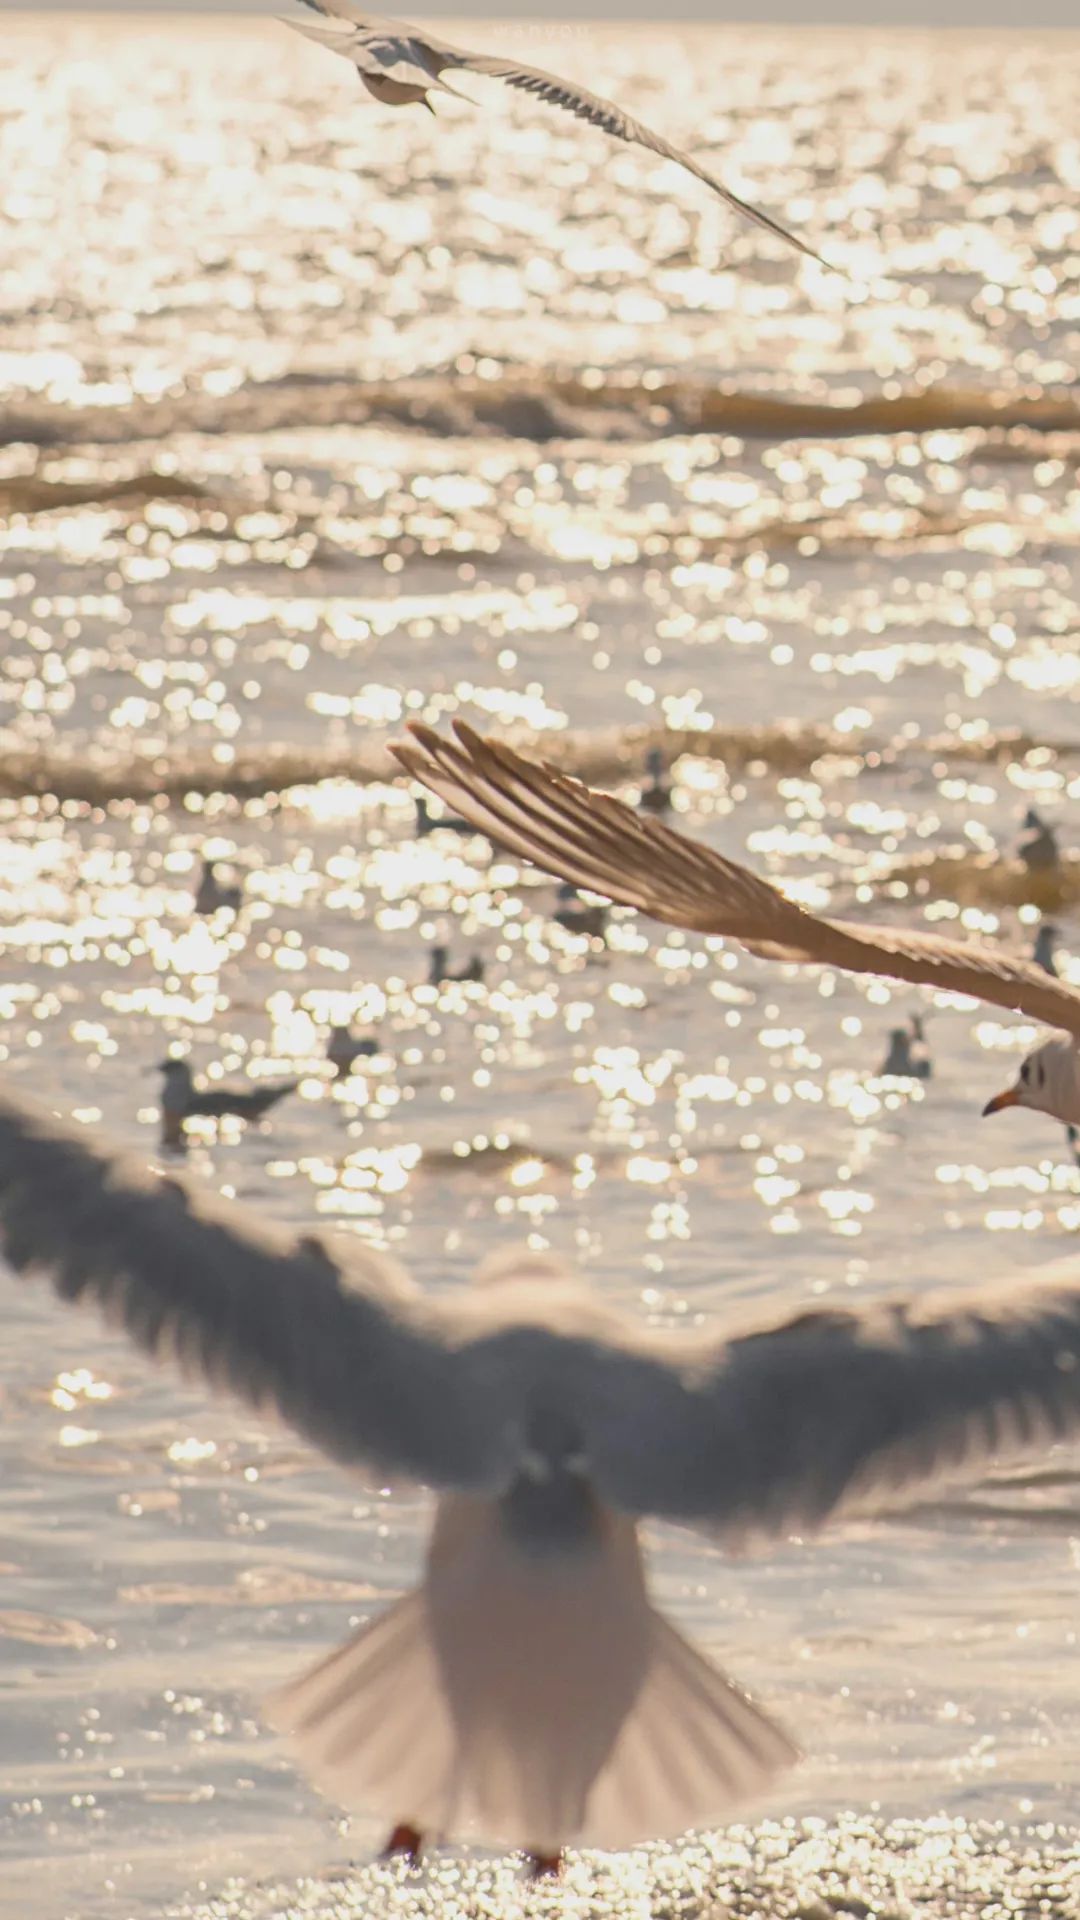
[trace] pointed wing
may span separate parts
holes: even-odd
[[[274,1239],[244,1215],[144,1172],[7,1094],[0,1096],[0,1226],[6,1258],[18,1272],[45,1272],[62,1299],[92,1301],[153,1357],[168,1357],[259,1409],[272,1408],[338,1461],[378,1463],[438,1486],[497,1493],[537,1454],[563,1471],[576,1455],[601,1498],[630,1514],[654,1513],[707,1526],[729,1539],[817,1526],[846,1501],[1034,1449],[1080,1432],[1080,1284],[1013,1288],[1006,1294],[842,1312],[812,1312],[727,1342],[637,1329],[567,1284],[555,1261],[520,1252],[484,1285],[440,1309],[411,1293],[390,1262],[357,1246],[342,1256],[314,1241]]]
[[[453,741],[417,725],[412,739],[391,749],[404,767],[486,834],[560,878],[644,912],[662,922],[706,934],[733,938],[761,957],[832,966],[844,971],[883,975],[980,999],[1080,1036],[1080,992],[1031,961],[1008,956],[974,942],[954,941],[932,934],[820,917],[786,899],[775,887],[740,864],[625,805],[456,722]]]
[[[339,1246],[275,1236],[250,1215],[155,1175],[97,1145],[93,1139],[6,1095],[0,1096],[0,1247],[15,1270],[46,1273],[62,1299],[91,1301],[153,1357],[175,1357],[185,1369],[259,1409],[275,1410],[295,1429],[340,1462],[371,1464],[440,1486],[484,1487],[505,1480],[514,1454],[516,1427],[505,1374],[488,1379],[479,1348],[465,1342],[451,1315],[412,1292],[392,1261],[350,1241]]]
[[[837,271],[810,246],[765,213],[740,197],[708,170],[606,98],[544,70],[494,56],[478,55],[455,47],[423,31],[362,13],[347,0],[301,0],[301,4],[325,18],[325,26],[290,21],[302,32],[350,58],[363,70],[411,83],[436,82],[445,70],[467,71],[499,79],[512,88],[524,91],[597,127],[616,140],[640,146],[682,167],[742,216],[831,271]]]
[[[865,1504],[934,1479],[967,1476],[993,1460],[1020,1457],[1080,1433],[1080,1284],[1029,1286],[852,1311],[814,1311],[689,1359],[676,1392],[674,1371],[655,1366],[634,1380],[632,1359],[624,1359],[617,1395],[606,1394],[603,1369],[597,1368],[589,1390],[587,1449],[592,1476],[602,1496],[620,1508],[706,1525],[731,1541],[815,1529],[846,1504]]]
[[[681,167],[719,196],[735,212],[830,271],[840,271],[801,239],[764,212],[742,198],[707,169],[605,97],[541,69],[494,57],[468,54],[445,63],[500,79],[507,85],[530,94],[598,128],[616,140],[644,148]]]

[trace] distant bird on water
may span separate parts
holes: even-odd
[[[239,910],[242,898],[242,889],[239,884],[223,885],[217,878],[217,863],[204,857],[199,881],[195,893],[194,903],[196,913],[210,916],[220,909]]]
[[[879,1071],[880,1075],[927,1080],[932,1077],[932,1064],[925,1038],[922,1016],[911,1015],[907,1026],[891,1029],[888,1054]]]
[[[1038,928],[1032,952],[1032,958],[1044,971],[1056,978],[1059,973],[1056,954],[1057,945],[1060,937],[1059,930],[1055,924],[1043,921]]]
[[[447,813],[436,815],[432,814],[424,796],[419,794],[415,799],[416,817],[416,833],[418,838],[426,836],[436,831],[450,832],[471,838],[477,835],[478,830],[463,819]]]
[[[344,56],[354,64],[365,88],[381,103],[393,105],[423,104],[433,111],[430,92],[456,93],[442,78],[444,71],[461,71],[497,78],[595,126],[613,138],[645,148],[682,167],[720,197],[734,211],[829,270],[836,271],[804,241],[732,191],[685,152],[666,141],[610,101],[560,77],[516,61],[462,51],[425,29],[367,14],[347,0],[299,0],[320,18],[320,23],[289,19],[288,24],[318,43]]]
[[[654,747],[647,754],[645,764],[647,783],[642,787],[637,804],[640,809],[655,814],[667,812],[671,808],[672,788],[666,777],[666,766],[662,750]]]
[[[216,1086],[209,1088],[196,1086],[189,1063],[183,1058],[169,1058],[159,1063],[164,1082],[161,1104],[161,1137],[163,1146],[180,1149],[185,1144],[184,1127],[188,1118],[237,1116],[246,1120],[258,1119],[297,1087],[298,1081],[277,1082],[261,1087]]]
[[[555,922],[571,933],[585,937],[603,939],[606,933],[608,910],[602,903],[589,904],[581,896],[577,889],[570,883],[563,883],[558,887],[557,903],[553,916]]]
[[[354,1036],[349,1025],[335,1025],[330,1029],[326,1049],[326,1058],[336,1068],[336,1078],[346,1077],[358,1059],[375,1056],[379,1051],[379,1041],[373,1036]]]
[[[63,1301],[91,1304],[140,1348],[288,1426],[350,1473],[428,1484],[437,1496],[427,1559],[418,1584],[272,1698],[268,1713],[315,1780],[341,1804],[387,1820],[391,1846],[416,1858],[426,1837],[525,1849],[534,1873],[555,1870],[564,1845],[613,1849],[716,1824],[798,1757],[786,1734],[658,1611],[651,1597],[638,1529],[650,1515],[698,1528],[727,1550],[810,1535],[853,1509],[862,1516],[944,1474],[969,1479],[989,1461],[1030,1458],[1080,1434],[1080,1278],[1040,1284],[1021,1276],[948,1294],[798,1306],[789,1317],[662,1329],[591,1291],[553,1255],[511,1247],[470,1286],[420,1292],[391,1258],[354,1237],[295,1237],[176,1178],[163,1181],[101,1144],[87,1127],[59,1121],[4,1089],[0,1094],[0,1228],[6,1260],[15,1273],[46,1278]]]
[[[454,971],[449,965],[449,948],[444,945],[435,945],[430,949],[428,984],[434,986],[452,982],[483,983],[486,965],[480,956],[474,955],[464,967]]]
[[[1060,864],[1060,852],[1055,831],[1042,817],[1033,806],[1025,813],[1020,832],[1014,844],[1015,857],[1031,872],[1050,872]]]

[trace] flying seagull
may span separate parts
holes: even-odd
[[[426,1482],[439,1497],[421,1584],[272,1700],[269,1718],[292,1736],[306,1769],[339,1802],[386,1815],[394,1848],[416,1855],[426,1835],[523,1848],[546,1870],[570,1842],[611,1848],[711,1824],[797,1757],[789,1738],[651,1606],[637,1532],[648,1514],[702,1527],[727,1547],[814,1530],[854,1503],[864,1508],[942,1474],[957,1475],[1080,1433],[1080,1281],[811,1311],[739,1330],[662,1331],[626,1316],[582,1286],[553,1256],[513,1249],[473,1287],[425,1296],[391,1260],[355,1239],[290,1239],[265,1220],[124,1160],[82,1129],[3,1091],[0,1095],[0,1238],[14,1272],[47,1276],[60,1298],[91,1303],[145,1351],[283,1421],[343,1466]]]
[[[823,917],[787,899],[776,887],[735,861],[603,793],[455,722],[453,739],[415,723],[411,738],[390,748],[406,770],[508,850],[567,882],[637,909],[666,924],[733,939],[758,956],[793,963],[823,964],[850,972],[882,975],[974,997],[1024,1014],[1073,1036],[1049,1041],[1028,1059],[1053,1055],[1056,1067],[1033,1065],[1029,1077],[1042,1097],[1041,1109],[1066,1122],[1080,1122],[1080,990],[1047,973],[1034,959],[1013,957],[976,943],[955,941],[930,933]],[[1018,1094],[1001,1105],[1038,1105]]]
[[[763,212],[746,202],[690,157],[601,96],[543,70],[501,58],[462,51],[425,30],[363,12],[349,0],[299,0],[320,18],[319,22],[290,19],[285,23],[353,62],[366,89],[380,102],[394,105],[423,104],[431,108],[430,92],[456,92],[441,78],[446,70],[470,72],[497,78],[593,124],[617,140],[641,146],[681,166],[721,197],[733,210],[833,272],[837,271],[808,245]]]

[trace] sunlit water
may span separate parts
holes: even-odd
[[[650,738],[673,753],[678,821],[818,902],[1029,943],[1043,907],[1080,951],[1077,867],[1039,890],[998,853],[1033,800],[1072,838],[1080,793],[1079,410],[1070,384],[1080,348],[1080,52],[1076,44],[691,32],[497,35],[610,91],[703,155],[850,271],[830,278],[740,227],[680,174],[521,101],[394,116],[361,99],[347,69],[270,26],[193,24],[15,19],[0,49],[0,719],[0,1002],[7,1078],[146,1154],[156,1147],[156,1061],[185,1044],[200,1072],[301,1077],[300,1091],[260,1128],[196,1134],[191,1170],[291,1225],[332,1224],[392,1246],[429,1285],[461,1285],[481,1255],[516,1235],[559,1248],[630,1312],[670,1322],[1029,1270],[1067,1256],[1080,1221],[1080,1180],[1057,1129],[1031,1116],[977,1121],[1032,1031],[955,1002],[928,1009],[935,1077],[925,1089],[876,1080],[890,1026],[921,1002],[879,985],[775,968],[615,914],[605,952],[552,926],[553,889],[470,840],[416,837],[412,798],[393,784],[384,742],[410,716],[497,724],[629,792]],[[350,1482],[289,1438],[152,1370],[99,1327],[10,1282],[2,1299],[0,1840],[5,1896],[38,1915],[516,1912],[509,1867],[443,1867],[415,1894],[384,1869],[348,1876],[380,1836],[317,1799],[258,1721],[258,1700],[415,1576],[425,1504]],[[1069,1458],[1015,1481],[734,1565],[693,1535],[653,1531],[655,1586],[672,1616],[789,1725],[808,1755],[746,1833],[574,1866],[566,1893],[530,1896],[539,1911],[636,1915],[922,1902],[1066,1901],[1080,1752],[1080,1502]],[[244,878],[241,914],[196,920],[190,890],[204,851]],[[331,1021],[374,1026],[384,1050],[335,1086],[321,1057]],[[426,987],[428,946],[487,961],[484,985]]]

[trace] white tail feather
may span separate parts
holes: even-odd
[[[432,1838],[462,1837],[548,1854],[568,1843],[614,1848],[712,1823],[797,1757],[787,1737],[678,1634],[648,1603],[633,1524],[604,1515],[595,1547],[548,1556],[522,1550],[507,1534],[495,1504],[454,1498],[442,1501],[424,1583],[270,1702],[269,1718],[291,1737],[306,1771],[338,1801],[412,1826]]]

